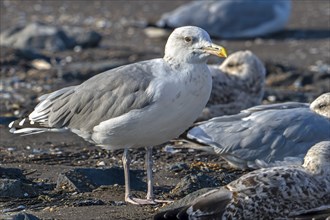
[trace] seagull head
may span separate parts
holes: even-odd
[[[261,78],[264,78],[266,70],[259,58],[250,51],[239,51],[230,55],[221,65],[217,65],[219,69],[223,72],[229,73],[229,74],[238,76],[239,77],[245,80],[253,80],[253,82],[255,82]]]
[[[330,171],[330,141],[323,141],[316,144],[309,149],[305,157],[304,158],[304,162],[303,167],[310,172],[314,174],[328,175]]]
[[[198,27],[192,26],[183,26],[185,27],[176,28],[169,37],[165,47],[165,51],[164,60],[171,62],[202,63],[206,63],[207,59],[210,55],[214,55],[220,57],[227,57],[227,53],[224,47],[217,45],[212,42],[208,33],[204,30]]]
[[[325,93],[321,95],[310,104],[310,109],[315,112],[321,115],[330,119],[330,93]]]

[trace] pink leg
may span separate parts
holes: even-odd
[[[147,147],[146,150],[146,159],[147,179],[147,184],[148,188],[147,193],[147,198],[145,199],[141,199],[132,197],[130,189],[130,183],[129,168],[130,162],[129,153],[128,149],[125,149],[124,151],[123,158],[122,156],[124,170],[125,178],[125,201],[132,204],[139,205],[155,204],[160,203],[168,203],[172,201],[162,200],[154,200],[153,187],[152,168],[153,164],[152,157],[152,147]]]

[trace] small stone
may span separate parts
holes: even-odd
[[[65,59],[66,62],[69,63],[73,61],[73,60],[72,56],[66,56]]]
[[[52,68],[52,65],[46,61],[45,60],[35,59],[37,60],[33,60],[31,63],[31,64],[35,69],[40,70],[48,70]]]
[[[106,20],[99,20],[95,22],[96,27],[101,28],[105,28],[109,26]]]
[[[164,38],[168,37],[169,33],[169,31],[164,29],[152,27],[148,27],[144,29],[144,33],[150,38]]]
[[[96,166],[105,166],[105,162],[104,161],[101,161],[97,162]]]
[[[8,150],[6,151],[12,152],[16,150],[15,148],[11,147],[10,147],[6,149]]]
[[[276,96],[272,95],[268,96],[267,99],[271,102],[275,102],[276,100]]]
[[[76,46],[73,48],[74,52],[78,53],[82,51],[82,47],[78,45],[79,46]]]

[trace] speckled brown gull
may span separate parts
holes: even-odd
[[[192,124],[201,113],[210,95],[212,80],[206,61],[211,54],[221,57],[226,57],[226,51],[220,46],[213,44],[207,32],[197,27],[189,26],[176,29],[170,36],[166,44],[164,58],[154,59],[124,66],[104,72],[91,78],[80,85],[62,89],[41,97],[41,101],[27,119],[13,122],[9,125],[11,132],[18,134],[29,134],[47,131],[56,131],[60,129],[67,129],[82,137],[86,140],[110,150],[124,149],[123,162],[125,177],[125,201],[135,204],[153,204],[159,201],[154,198],[153,191],[151,147],[165,142],[179,135]],[[148,190],[146,200],[133,198],[130,191],[129,168],[130,161],[128,149],[146,147],[147,179]]]
[[[207,1],[194,1],[184,4],[171,12],[165,13],[157,23],[158,27],[167,27],[174,28],[187,25],[196,25],[206,30],[212,37],[229,38],[246,38],[262,36],[278,31],[284,28],[289,18],[291,11],[291,1],[289,0],[238,0],[233,1],[223,0],[209,0]]]
[[[212,189],[208,192],[194,199],[188,204],[184,205],[179,208],[171,209],[158,214],[153,218],[158,220],[165,219],[189,219],[193,220],[228,219],[284,219],[291,216],[301,215],[313,209],[325,209],[330,207],[330,141],[323,141],[312,146],[307,153],[302,166],[283,166],[268,168],[263,168],[244,175],[227,185],[220,188]]]
[[[211,95],[206,107],[198,120],[206,120],[217,116],[237,114],[242,110],[261,104],[263,97],[266,71],[264,66],[260,59],[250,51],[239,51],[232,54],[220,65],[208,65],[212,75],[212,90]]]
[[[330,140],[330,93],[325,93],[319,97],[309,105],[305,103],[290,102],[286,103],[265,105],[259,105],[243,111],[237,115],[217,117],[204,122],[199,123],[189,130],[187,136],[188,139],[209,146],[195,148],[206,150],[218,154],[233,166],[240,169],[253,168],[268,166],[284,163],[301,163],[304,156],[310,147],[314,144],[324,140]]]

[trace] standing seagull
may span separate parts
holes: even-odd
[[[191,26],[178,28],[170,35],[165,47],[165,53],[164,58],[154,59],[127,65],[98,74],[78,86],[71,86],[40,97],[40,102],[28,117],[20,121],[13,122],[9,125],[11,133],[22,134],[30,134],[48,131],[57,131],[61,129],[68,129],[90,142],[109,150],[124,149],[123,162],[125,177],[125,201],[134,204],[154,204],[162,201],[154,199],[153,190],[152,167],[152,146],[161,144],[179,135],[193,123],[200,114],[208,101],[210,95],[212,84],[211,74],[206,64],[207,59],[211,54],[220,57],[227,57],[224,47],[213,44],[207,32],[200,28]],[[130,189],[129,166],[130,162],[128,149],[146,147],[146,155],[148,190],[146,199],[133,198]]]
[[[189,204],[157,214],[154,219],[187,219],[200,220],[223,219],[281,219],[306,213],[314,209],[326,209],[330,207],[330,141],[324,141],[316,144],[310,148],[306,155],[302,166],[283,166],[260,169],[249,173],[223,187],[212,190],[198,197]]]

